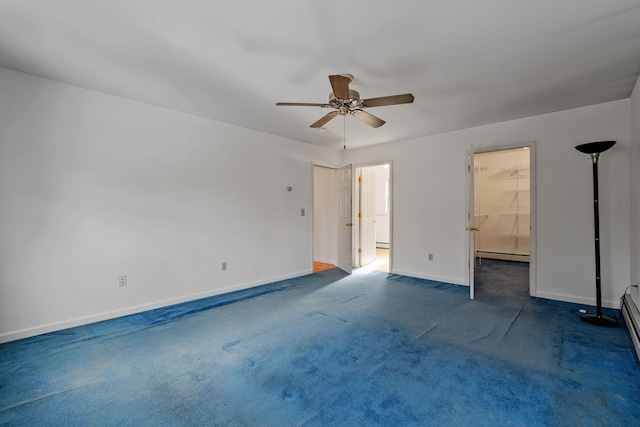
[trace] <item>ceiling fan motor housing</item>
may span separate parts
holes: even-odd
[[[333,92],[330,93],[329,98],[329,104],[334,108],[338,109],[340,114],[341,115],[345,116],[349,113],[350,109],[356,108],[360,108],[362,106],[362,102],[360,98],[360,94],[355,90],[349,88],[349,99],[343,99],[337,98]]]

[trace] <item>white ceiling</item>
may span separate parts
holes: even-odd
[[[347,148],[411,138],[609,101],[628,98],[640,73],[640,0],[526,0],[445,1],[332,0],[316,1],[285,0],[0,0],[0,66],[293,139],[341,149],[345,124]],[[351,117],[338,117],[325,125],[325,132],[308,128],[328,110],[310,107],[276,107],[276,101],[325,103],[331,90],[327,75],[349,73],[356,77],[351,87],[367,98],[413,92],[415,103],[367,109],[388,122],[376,130]]]

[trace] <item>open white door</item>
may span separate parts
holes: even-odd
[[[352,269],[352,229],[353,225],[352,218],[352,181],[351,183],[352,168],[351,164],[340,168],[337,172],[338,215],[338,267],[351,275]]]
[[[475,258],[475,233],[478,229],[475,227],[474,208],[474,173],[475,169],[474,160],[474,154],[473,149],[467,152],[467,200],[467,222],[466,229],[468,238],[467,243],[468,282],[470,290],[470,300],[475,298],[474,280]]]
[[[360,208],[358,213],[359,225],[359,267],[365,266],[375,261],[376,257],[376,231],[375,227],[376,217],[376,189],[375,172],[367,168],[360,168],[358,177],[359,199]]]

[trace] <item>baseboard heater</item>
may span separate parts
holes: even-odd
[[[621,299],[622,314],[626,323],[638,357],[640,360],[640,313],[630,294],[625,294]]]
[[[530,256],[523,254],[512,254],[496,252],[476,251],[476,257],[483,258],[511,261],[530,262]]]

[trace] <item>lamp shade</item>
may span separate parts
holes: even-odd
[[[597,141],[599,142],[594,142],[582,144],[575,147],[578,151],[588,154],[592,154],[601,153],[609,149],[615,145],[617,141]]]

